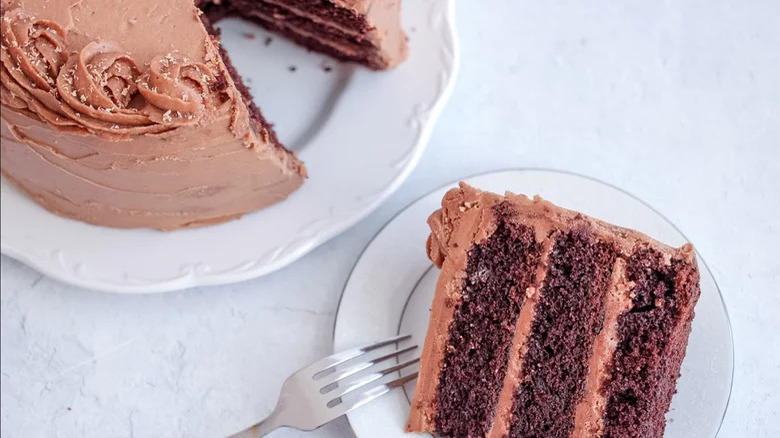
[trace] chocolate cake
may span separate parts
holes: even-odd
[[[511,194],[504,196],[479,191],[461,182],[460,187],[449,191],[429,221],[432,232],[426,245],[430,259],[441,268],[421,359],[421,367],[407,428],[411,432],[428,432],[441,437],[539,438],[661,438],[685,351],[699,291],[699,274],[692,245],[674,249],[637,232],[609,224],[540,199]]]
[[[406,38],[400,27],[400,14],[401,0],[196,0],[199,6],[212,21],[228,16],[238,16],[249,19],[268,29],[279,33],[304,46],[342,60],[357,62],[376,70],[391,68],[405,59],[407,53]]]
[[[207,0],[196,5],[193,0],[0,0],[0,36],[1,172],[42,206],[60,215],[94,224],[125,228],[146,227],[168,230],[223,222],[284,199],[304,182],[307,171],[295,154],[283,148],[219,43],[219,34],[210,23],[226,15],[243,15],[314,49],[376,69],[390,68],[406,56],[406,40],[399,23],[400,0]]]

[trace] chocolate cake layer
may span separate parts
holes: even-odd
[[[497,229],[484,244],[475,245],[469,253],[466,276],[449,332],[449,338],[436,399],[437,412],[434,417],[437,434],[446,437],[485,436],[491,425],[499,393],[502,387],[509,351],[517,319],[525,297],[525,291],[534,279],[533,274],[539,259],[541,246],[535,241],[533,229],[500,220]],[[496,207],[500,217],[502,205]]]
[[[516,392],[509,436],[513,438],[569,438],[574,426],[574,412],[576,404],[584,395],[590,353],[594,337],[600,331],[603,320],[604,298],[609,286],[616,255],[616,249],[610,244],[599,241],[588,228],[579,228],[556,237],[544,284],[541,289],[530,336],[527,342],[525,355],[522,359],[522,382]]]
[[[679,258],[671,258],[651,248],[642,248],[632,254],[628,261],[627,272],[628,279],[633,283],[631,309],[618,319],[618,330],[619,342],[615,354],[611,380],[606,387],[607,400],[604,438],[662,438],[665,427],[664,414],[669,408],[684,355],[692,320],[694,315],[693,308],[699,296],[699,277],[695,265]]]

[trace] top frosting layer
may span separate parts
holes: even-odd
[[[613,225],[578,212],[559,207],[537,196],[533,198],[507,192],[505,196],[481,191],[461,182],[458,188],[450,189],[442,201],[442,208],[433,213],[428,220],[431,231],[427,245],[428,256],[439,268],[455,242],[463,240],[462,233],[472,233],[471,243],[479,243],[487,237],[489,228],[485,228],[478,234],[474,234],[473,214],[469,211],[475,208],[481,209],[505,201],[510,203],[520,214],[513,218],[533,228],[537,234],[537,240],[541,242],[551,230],[567,230],[578,224],[587,224],[599,238],[612,242],[625,253],[630,254],[638,243],[645,242],[649,243],[669,257],[677,257],[691,262],[694,256],[693,246],[687,243],[680,248],[674,248],[653,239],[637,231]]]
[[[246,111],[232,87],[217,88],[218,79],[226,75],[217,55],[215,46],[203,29],[177,21],[197,18],[180,11],[196,12],[191,3],[186,7],[181,0],[166,2],[120,2],[101,0],[87,2],[75,1],[3,1],[3,14],[0,23],[3,104],[62,130],[78,133],[98,135],[108,139],[125,140],[134,135],[163,133],[181,126],[206,123],[217,114],[231,111],[236,114],[234,124],[238,137],[247,135],[248,123],[239,123],[238,114]],[[161,44],[173,31],[191,33],[192,39],[177,35],[175,47],[171,44],[161,54]],[[117,21],[94,19],[97,13],[118,6]],[[154,27],[136,25],[142,13],[145,21],[165,18],[167,25]],[[165,10],[179,6],[178,12]]]

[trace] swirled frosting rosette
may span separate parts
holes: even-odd
[[[43,119],[60,128],[74,128],[78,125],[60,111],[60,105],[56,91],[56,79],[67,59],[65,44],[65,33],[61,26],[52,21],[39,19],[19,9],[4,12],[0,25],[0,39],[4,50],[0,51],[0,61],[2,65],[3,103],[14,108]]]
[[[212,69],[205,64],[193,61],[177,53],[171,53],[153,58],[146,72],[116,42],[97,40],[69,53],[66,47],[66,32],[55,22],[40,19],[19,9],[4,12],[1,32],[3,48],[8,50],[2,50],[3,104],[50,123],[58,128],[84,134],[90,133],[119,140],[127,140],[132,135],[161,133],[178,127],[196,124],[203,121],[209,110],[220,104],[218,93],[212,93],[210,86],[216,81]]]
[[[62,103],[62,111],[89,130],[104,135],[122,137],[134,134],[155,133],[164,131],[171,128],[154,122],[144,110],[144,103],[138,93],[137,79],[141,76],[141,71],[131,57],[122,51],[119,45],[113,42],[97,41],[88,44],[78,52],[72,53],[68,58],[57,79],[57,87]]]
[[[55,85],[55,80],[67,58],[64,48],[65,42],[65,32],[58,24],[48,20],[41,20],[18,9],[4,13],[0,29],[2,36],[2,42],[7,51],[4,55],[3,63],[10,71],[16,80],[21,79],[22,84],[32,88],[38,88],[45,91],[51,91]]]
[[[147,111],[152,120],[158,123],[180,126],[198,123],[206,113],[207,109],[212,106],[210,84],[214,82],[214,76],[211,69],[205,64],[193,61],[177,53],[171,53],[166,55],[153,58],[148,71],[139,82],[138,88],[148,105]]]

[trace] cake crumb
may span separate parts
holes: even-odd
[[[243,34],[247,39],[252,40],[254,40],[256,38],[255,34],[248,32],[247,32]]]
[[[292,66],[288,66],[288,70],[292,72],[294,72],[298,69],[296,68],[298,67],[290,65]]]
[[[273,38],[269,36],[267,37],[266,37],[264,41],[264,45],[267,47],[268,45],[269,47],[273,40]]]
[[[321,65],[321,67],[324,72],[328,72],[332,71],[333,67],[327,63],[323,61]]]

